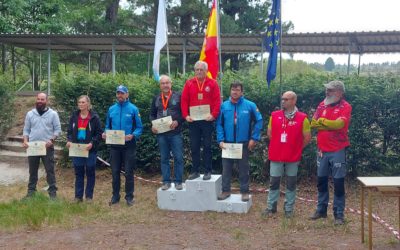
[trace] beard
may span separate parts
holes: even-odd
[[[36,108],[38,111],[42,111],[45,110],[46,106],[46,104],[40,103],[36,103]]]
[[[324,103],[325,105],[329,105],[335,103],[339,101],[339,98],[337,96],[333,95],[334,96],[328,96],[324,99]]]

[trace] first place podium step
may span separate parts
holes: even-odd
[[[246,202],[241,201],[241,194],[233,194],[228,198],[224,200],[218,200],[217,197],[220,192],[221,194],[221,187],[222,179],[221,175],[212,175],[210,180],[205,181],[202,179],[203,175],[198,178],[193,180],[187,180],[184,184],[182,190],[176,190],[174,184],[172,184],[170,189],[163,191],[160,187],[157,191],[157,197],[158,207],[165,210],[186,211],[212,211],[234,213],[247,213],[252,205],[252,197],[250,194],[250,200]]]

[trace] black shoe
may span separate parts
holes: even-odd
[[[322,213],[316,212],[311,216],[308,218],[311,220],[315,220],[323,218],[327,218],[327,214],[326,213]]]
[[[49,196],[50,200],[56,200],[57,198],[56,192],[52,192],[48,194],[50,195]]]
[[[199,176],[200,178],[200,174],[198,172],[194,172],[190,174],[188,178],[189,180],[193,180],[198,178]]]
[[[210,180],[211,178],[211,172],[208,172],[203,175],[203,180]]]
[[[115,205],[115,204],[119,203],[119,199],[118,198],[114,198],[114,196],[109,203],[109,206]]]
[[[127,206],[131,207],[132,205],[133,207],[134,201],[133,197],[132,199],[128,199],[126,200]]]
[[[344,219],[342,218],[335,218],[334,223],[335,227],[336,226],[344,225],[345,223]]]
[[[271,210],[267,208],[262,212],[261,216],[262,214],[262,217],[267,217],[269,218],[273,216],[277,211],[275,210]]]

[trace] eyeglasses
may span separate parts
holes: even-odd
[[[294,98],[281,98],[282,101],[287,101],[292,99]]]

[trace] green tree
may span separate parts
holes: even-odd
[[[328,57],[326,61],[325,60],[324,69],[327,71],[333,71],[335,67],[335,65],[334,60],[330,57]]]

